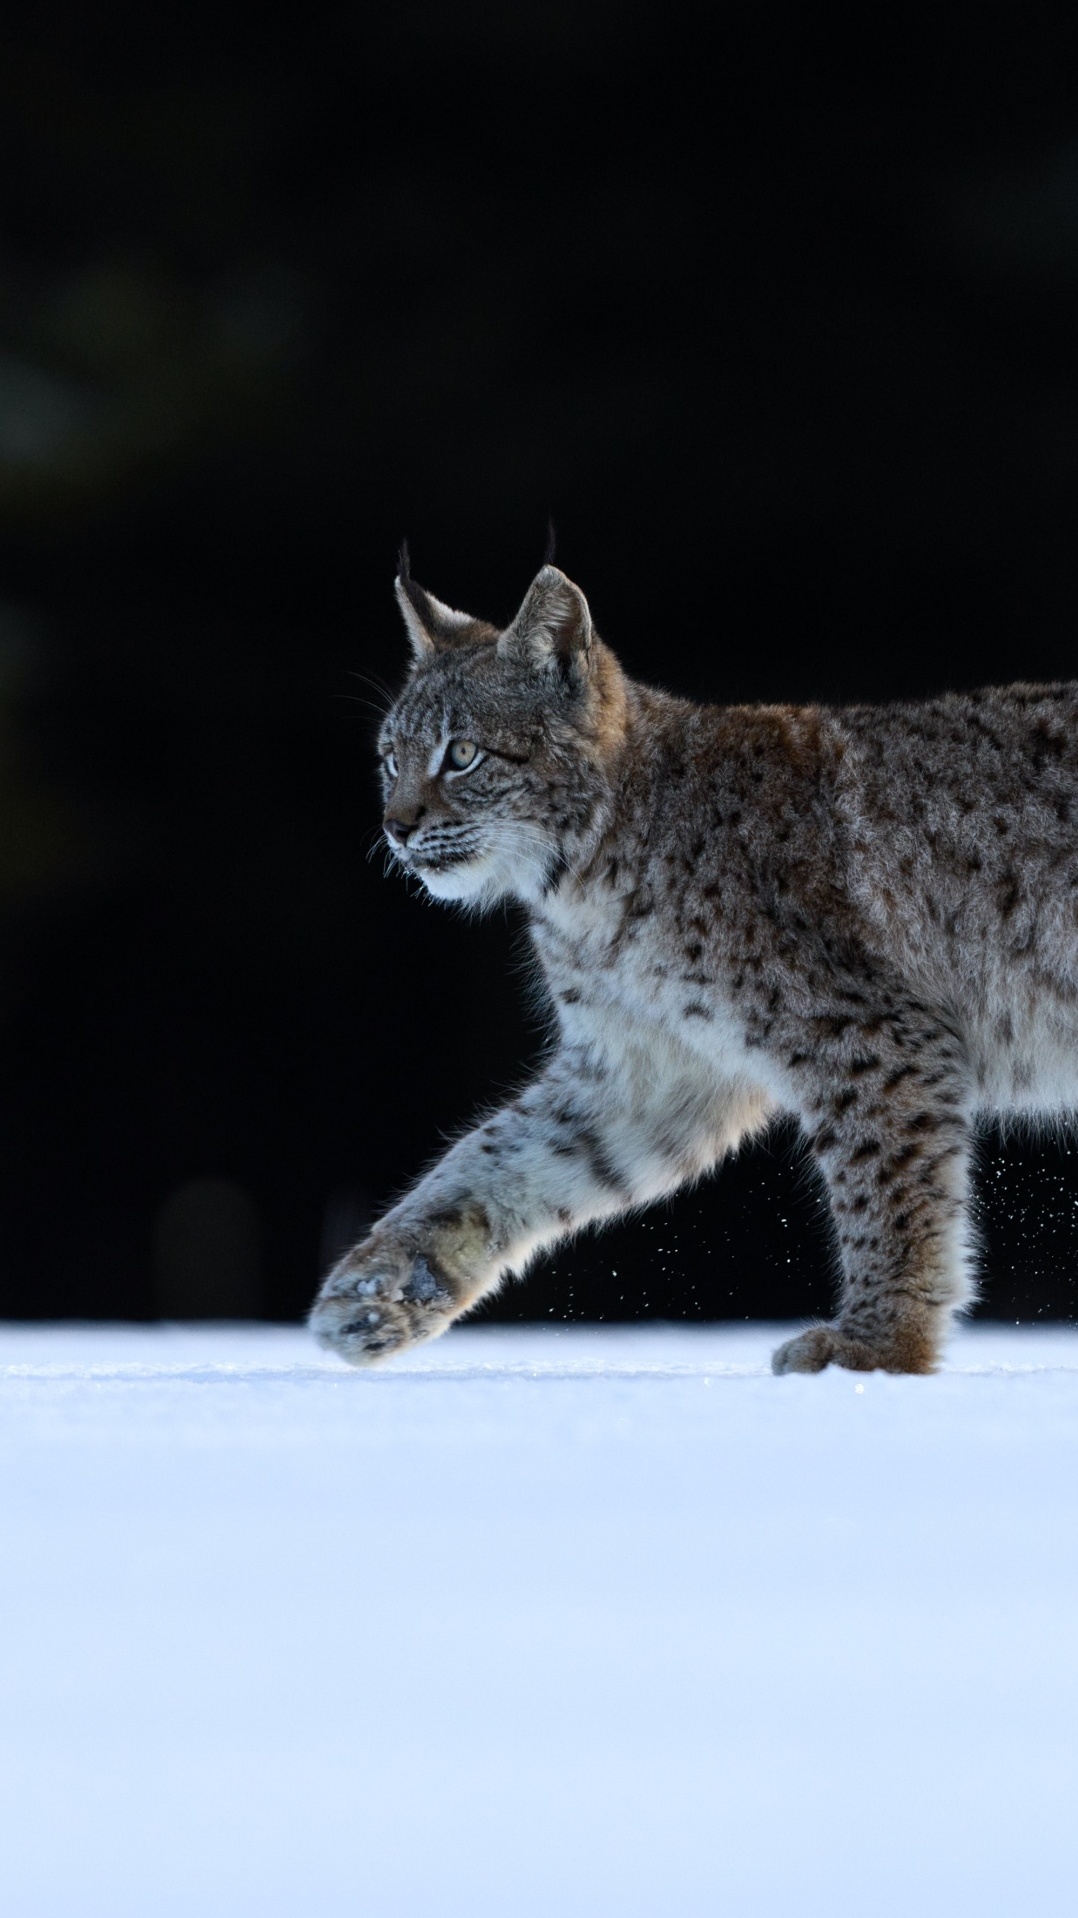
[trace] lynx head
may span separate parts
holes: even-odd
[[[625,685],[616,660],[594,632],[586,599],[576,586],[552,564],[540,570],[511,626],[502,630],[449,608],[411,579],[405,554],[395,588],[414,655],[413,673],[379,735],[385,803],[384,829],[393,855],[437,898],[487,905],[507,895],[536,900],[567,870],[600,828],[624,729]]]

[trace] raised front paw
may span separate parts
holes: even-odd
[[[309,1326],[321,1344],[355,1366],[373,1365],[408,1347],[435,1337],[445,1330],[459,1309],[449,1279],[431,1258],[388,1232],[380,1232],[344,1257],[326,1280],[310,1313]]]

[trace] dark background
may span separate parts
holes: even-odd
[[[485,0],[234,16],[216,7],[49,5],[5,9],[0,55],[0,1310],[7,1315],[300,1314],[329,1258],[479,1104],[517,1081],[541,1040],[525,1009],[520,928],[499,917],[479,927],[421,904],[382,874],[370,738],[405,656],[390,592],[397,542],[408,535],[417,576],[452,603],[507,621],[538,564],[552,514],[560,555],[630,670],[697,697],[849,700],[1076,671],[1078,399],[1078,98],[1074,49],[1055,15],[903,11],[885,45],[873,9],[719,12],[620,0]],[[638,1225],[563,1251],[494,1309],[509,1316],[789,1315],[827,1306],[827,1246],[816,1187],[790,1130]],[[981,1192],[989,1313],[1071,1315],[1078,1248],[1078,1176],[1068,1146],[986,1138]]]

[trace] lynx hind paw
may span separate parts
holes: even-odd
[[[933,1370],[936,1362],[936,1343],[933,1326],[915,1321],[893,1329],[885,1339],[877,1341],[847,1335],[840,1326],[823,1324],[813,1326],[777,1348],[772,1357],[772,1371],[777,1375],[792,1373],[818,1373],[831,1364],[859,1372],[882,1370],[892,1373],[923,1374]]]
[[[803,1373],[818,1373],[830,1364],[834,1355],[834,1337],[829,1327],[822,1325],[812,1327],[781,1345],[772,1355],[772,1372],[776,1375],[798,1372]]]
[[[403,1350],[438,1336],[450,1324],[454,1309],[451,1294],[421,1255],[402,1260],[359,1260],[352,1256],[339,1265],[326,1281],[309,1317],[309,1326],[320,1344],[354,1366],[372,1366],[389,1358]]]

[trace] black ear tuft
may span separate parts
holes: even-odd
[[[556,551],[556,530],[552,518],[548,518],[548,535],[543,560],[543,566],[553,565]]]
[[[409,548],[407,539],[402,539],[400,544],[398,558],[398,577],[405,582],[411,580],[410,557]]]
[[[428,662],[439,650],[472,642],[488,633],[491,639],[496,637],[492,629],[485,629],[471,617],[447,606],[412,578],[407,543],[403,542],[400,554],[400,567],[395,584],[396,595],[417,664]]]

